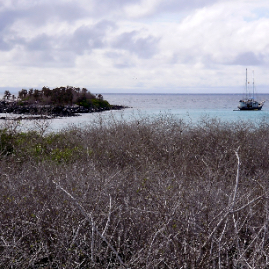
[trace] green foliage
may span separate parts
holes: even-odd
[[[15,160],[22,162],[29,160],[33,160],[36,162],[52,161],[56,163],[70,162],[82,155],[87,151],[87,155],[92,154],[87,148],[87,150],[77,141],[71,141],[74,137],[76,140],[76,135],[72,130],[68,134],[60,133],[53,133],[46,136],[42,136],[35,131],[24,132],[12,134],[5,130],[0,130],[1,137],[1,141],[0,145],[1,155],[8,155],[12,152]]]
[[[58,163],[64,162],[66,163],[71,161],[74,160],[74,157],[77,156],[80,151],[80,149],[79,147],[75,147],[73,148],[66,148],[62,149],[56,148],[51,150],[50,154],[50,158]]]
[[[14,142],[15,138],[13,134],[9,133],[7,129],[4,129],[0,130],[0,155],[8,155],[12,153],[13,153],[14,149]]]
[[[78,99],[76,103],[77,105],[82,106],[85,108],[89,108],[88,109],[92,107],[92,101],[87,99],[85,96],[83,96],[79,98]]]
[[[92,100],[98,99],[99,102],[95,102],[98,107],[103,107],[108,105],[102,102],[101,103],[103,97],[99,94],[97,97],[89,92],[86,88],[82,89],[70,86],[65,87],[58,87],[51,90],[47,87],[43,87],[42,90],[35,89],[29,89],[29,91],[23,89],[18,93],[18,97],[19,97],[21,101],[26,101],[32,103],[37,102],[43,104],[66,105],[72,105],[73,103],[78,104],[86,108],[89,108],[95,106],[91,101]]]
[[[77,100],[77,104],[84,107],[89,109],[90,108],[109,108],[112,106],[106,100],[96,99],[87,99],[87,97],[86,96],[82,96]]]
[[[104,108],[109,108],[110,106],[110,104],[105,100],[98,99],[95,99],[91,100],[91,101],[94,107],[101,108],[99,107]]]
[[[63,133],[53,133],[49,134],[43,138],[44,140],[44,144],[51,145],[61,145],[59,144],[65,145],[67,143],[66,139],[67,141],[67,136]]]

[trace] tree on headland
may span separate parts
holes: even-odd
[[[41,92],[39,90],[35,89],[33,93],[33,98],[34,96],[35,101],[39,101],[38,100],[41,95]]]
[[[32,87],[31,89],[29,89],[28,93],[30,98],[32,98],[34,91]]]
[[[96,95],[97,99],[102,100],[103,100],[103,96],[100,94],[98,94]]]
[[[19,91],[18,96],[21,100],[22,99],[26,98],[26,97],[28,93],[26,89],[21,89],[23,90]]]
[[[9,100],[9,98],[11,95],[10,91],[6,90],[4,93],[4,98],[8,100]]]
[[[47,87],[44,86],[42,89],[42,94],[46,97],[50,97],[51,95],[51,90]]]
[[[65,93],[64,98],[64,102],[68,104],[72,105],[73,101],[73,96],[74,98],[72,87],[67,87]]]
[[[107,101],[103,100],[103,96],[101,94],[95,95],[85,88],[79,89],[81,88],[71,86],[63,87],[63,86],[52,89],[52,90],[48,87],[43,86],[42,90],[32,89],[27,90],[23,89],[18,93],[18,97],[19,97],[21,101],[26,101],[31,104],[32,103],[46,104],[53,105],[60,105],[60,106],[77,104],[78,105],[87,108],[101,107],[105,108],[105,107],[109,108],[110,104]]]

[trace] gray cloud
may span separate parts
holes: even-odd
[[[37,25],[43,25],[54,18],[57,18],[61,21],[74,21],[91,16],[97,18],[111,18],[116,15],[116,19],[120,17],[126,17],[125,8],[132,5],[141,5],[143,1],[141,0],[101,0],[94,0],[87,2],[79,1],[73,2],[60,1],[36,2],[26,7],[22,5],[20,1],[13,1],[13,7],[2,7],[0,14],[0,30],[10,26],[19,19],[25,20],[29,23],[34,23]],[[152,5],[154,14],[152,15],[157,15],[164,12],[176,12],[183,11],[187,9],[194,9],[215,3],[221,0],[192,0],[188,1],[184,0],[164,0]],[[147,16],[151,16],[152,14],[148,15]]]
[[[73,2],[71,3],[65,2],[60,3],[44,3],[29,5],[27,8],[19,5],[14,5],[13,7],[3,8],[0,12],[0,31],[7,28],[11,27],[14,22],[19,20],[23,20],[29,23],[33,24],[33,23],[37,26],[43,25],[45,24],[54,18],[57,18],[62,21],[68,21],[68,22],[80,19],[88,16],[88,13],[83,6]]]
[[[83,26],[77,29],[72,36],[68,37],[63,46],[64,48],[69,50],[73,50],[80,54],[87,50],[89,51],[90,50],[96,48],[103,48],[106,44],[105,38],[108,31],[113,31],[116,27],[116,25],[112,22],[106,21],[102,21],[100,22],[99,22],[93,26]]]
[[[152,4],[152,8],[151,12],[140,15],[143,17],[148,17],[157,16],[161,13],[168,12],[173,12],[171,13],[189,10],[194,10],[220,1],[222,0],[188,0],[190,1],[182,0],[163,0]],[[142,6],[143,0],[112,0],[114,1],[108,0],[94,0],[93,2],[92,0],[93,6],[91,13],[94,16],[100,16],[115,15],[123,17],[127,15],[124,13],[126,7],[134,5]]]
[[[190,1],[182,0],[164,0],[166,1],[161,1],[158,6],[157,9],[159,12],[169,11],[167,12],[175,12],[188,10],[192,10],[206,6],[222,1],[220,0],[202,0],[204,1],[198,0],[188,0]]]
[[[53,66],[53,64],[59,65],[66,66],[72,66],[75,62],[76,55],[81,55],[86,52],[89,53],[96,48],[102,48],[108,45],[106,41],[106,36],[108,32],[114,30],[117,26],[112,22],[104,20],[92,25],[84,25],[69,34],[47,34],[43,33],[31,39],[27,39],[19,36],[15,33],[11,32],[8,34],[11,36],[7,42],[0,40],[0,50],[10,50],[16,46],[20,46],[22,51],[29,56],[25,57],[16,55],[16,61],[21,63],[25,61],[27,65],[33,64],[35,66],[40,64],[42,66]]]
[[[148,86],[162,83],[166,85],[168,81],[177,86],[178,80],[174,73],[183,72],[185,85],[193,85],[200,82],[199,74],[210,74],[211,84],[222,80],[212,75],[217,73],[215,68],[222,68],[229,72],[232,65],[261,65],[263,70],[267,68],[268,58],[268,43],[265,35],[269,19],[265,15],[261,20],[253,10],[253,6],[268,7],[268,3],[258,0],[248,4],[243,0],[228,3],[220,0],[105,0],[79,0],[75,1],[63,0],[52,1],[48,0],[12,0],[0,1],[0,55],[4,60],[1,64],[2,70],[8,70],[12,65],[17,80],[13,81],[8,72],[1,74],[7,85],[12,84],[28,83],[24,72],[29,73],[34,82],[38,73],[51,78],[51,84],[59,80],[50,74],[56,71],[66,79],[66,72],[71,78],[87,81],[84,77],[77,74],[84,74],[85,70],[93,70],[96,83],[105,87],[110,86],[102,77],[110,77],[116,87],[122,87],[125,82],[115,77],[123,71],[128,73],[128,68],[143,73]],[[246,46],[243,40],[253,32],[256,38]],[[71,74],[65,67],[74,67],[75,71]],[[253,19],[249,22],[243,18],[248,14]],[[161,74],[165,74],[163,78],[155,77]],[[239,54],[232,58],[235,53]]]
[[[0,35],[0,51],[7,51],[11,49],[12,47],[10,44],[3,40],[2,35]]]
[[[82,26],[75,30],[74,32],[67,35],[66,34],[58,35],[53,35],[53,33],[50,35],[44,33],[33,38],[29,40],[24,38],[16,37],[16,39],[10,41],[13,45],[18,44],[24,46],[26,50],[31,51],[53,51],[57,50],[62,51],[73,51],[74,53],[81,54],[85,51],[89,51],[94,48],[100,48],[104,47],[105,43],[105,39],[107,32],[112,30],[116,28],[116,25],[112,22],[106,21],[102,21],[92,25],[88,25]]]
[[[72,53],[73,52],[68,53],[61,51],[57,50],[51,51],[27,51],[23,50],[16,53],[12,60],[13,63],[18,66],[25,66],[43,68],[49,68],[53,67],[60,68],[74,67],[76,58],[76,54]]]
[[[0,29],[9,25],[16,20],[21,18],[38,25],[43,24],[54,18],[59,18],[60,20],[73,21],[84,18],[89,16],[97,18],[105,17],[110,18],[116,15],[116,18],[126,16],[125,11],[126,7],[134,5],[141,5],[143,1],[141,0],[101,0],[94,0],[90,1],[74,1],[70,2],[62,1],[35,2],[27,7],[23,6],[20,1],[13,1],[13,6],[5,8],[4,6],[0,12]],[[177,12],[186,10],[195,9],[221,1],[219,0],[190,0],[188,1],[184,0],[163,0],[152,5],[154,14],[155,15],[165,12]],[[152,16],[149,14],[145,16]]]
[[[141,0],[101,0],[93,0],[88,2],[84,1],[68,2],[64,1],[44,2],[46,1],[36,2],[26,7],[20,4],[20,1],[13,1],[14,6],[6,8],[3,7],[2,11],[0,11],[0,29],[12,24],[15,20],[24,19],[30,22],[38,25],[43,24],[54,18],[58,18],[62,21],[73,21],[88,17],[97,17],[100,19],[104,16],[107,18],[116,14],[116,20],[119,16],[124,17],[125,8],[134,5],[140,5],[144,2]],[[209,5],[220,1],[222,0],[192,0],[188,1],[184,0],[162,0],[151,5],[155,16],[165,12],[178,12],[186,10],[195,9]]]
[[[133,67],[134,67],[134,65],[125,59],[125,60],[120,63],[115,63],[114,66],[115,68],[122,69]]]
[[[54,18],[57,18],[62,21],[67,21],[69,22],[84,18],[84,17],[89,16],[87,12],[83,7],[79,5],[79,3],[72,2],[70,3],[67,2],[63,3],[57,3],[53,4],[49,3],[34,6],[25,11],[22,10],[21,14],[24,18],[30,22],[38,24],[38,25],[43,24],[49,21]]]
[[[258,54],[258,55],[253,52],[249,51],[250,52],[247,52],[240,54],[237,56],[235,58],[231,63],[231,64],[236,65],[241,65],[245,66],[252,65],[262,65],[264,62],[264,57],[260,54]]]
[[[129,51],[129,52],[137,55],[138,57],[143,58],[151,58],[157,51],[158,44],[160,39],[152,36],[150,35],[145,38],[137,37],[138,32],[137,31],[133,31],[131,32],[127,32],[122,34],[117,37],[112,46],[117,49],[121,49]]]
[[[88,1],[71,1],[73,2],[61,1],[48,2],[42,1],[33,3],[25,6],[19,1],[14,1],[12,6],[5,7],[2,4],[2,10],[0,10],[0,30],[10,26],[16,21],[20,19],[36,25],[43,25],[53,19],[59,19],[59,21],[68,21],[66,22],[76,21],[84,18],[91,17],[98,18],[99,20],[103,18],[113,17],[113,14],[124,16],[123,11],[126,6],[136,3],[140,3],[140,0],[112,0],[101,0],[103,1],[96,0]]]
[[[27,40],[24,40],[22,43],[26,46],[27,50],[34,51],[48,51],[52,49],[53,49],[54,44],[53,43],[52,37],[45,34],[41,34],[31,40],[27,42]]]
[[[127,56],[123,53],[119,53],[114,51],[110,51],[106,53],[105,52],[105,56],[113,61],[114,68],[115,67],[121,69],[123,69],[133,67],[135,66],[133,62],[130,59],[130,57],[125,57]]]
[[[0,11],[0,31],[2,31],[12,24],[17,18],[18,12],[9,10],[2,10],[4,11]]]
[[[93,4],[94,5],[91,12],[93,16],[101,16],[105,15],[114,14],[112,13],[119,15],[119,13],[123,12],[124,8],[127,6],[134,4],[139,4],[143,1],[139,0],[127,0],[129,1],[123,0],[112,0],[114,1],[108,0],[101,0],[103,1],[97,0],[92,1]],[[123,13],[120,15],[123,16]]]
[[[51,42],[49,38],[52,38],[52,36],[49,37],[44,34],[36,37],[30,41],[20,37],[20,33],[16,33],[12,28],[14,28],[14,23],[19,22],[25,25],[35,26],[37,28],[43,25],[45,25],[52,20],[56,18],[60,21],[66,21],[71,22],[78,19],[82,18],[88,15],[82,7],[75,3],[58,3],[54,4],[48,3],[34,4],[24,7],[19,5],[20,1],[13,1],[14,6],[6,8],[4,6],[0,12],[0,50],[5,51],[10,50],[16,45],[22,45],[27,48],[37,50],[44,49],[48,49],[52,48]]]

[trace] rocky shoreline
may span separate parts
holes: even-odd
[[[119,105],[111,105],[108,107],[102,107],[86,108],[82,106],[76,105],[68,105],[64,106],[58,105],[48,105],[32,104],[28,104],[20,105],[16,102],[0,101],[0,113],[6,113],[20,115],[16,117],[0,117],[0,119],[12,119],[16,120],[29,119],[49,119],[59,117],[68,117],[79,116],[83,113],[93,113],[106,111],[111,110],[121,110],[128,107]]]

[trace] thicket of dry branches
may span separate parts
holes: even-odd
[[[256,126],[244,123],[228,123],[205,119],[195,126],[165,115],[156,120],[140,119],[131,123],[111,121],[109,125],[101,124],[82,129],[72,128],[61,132],[44,135],[43,131],[19,133],[13,127],[1,126],[0,188],[0,267],[11,268],[269,268],[269,240],[268,236],[269,188],[269,129],[266,123]]]

